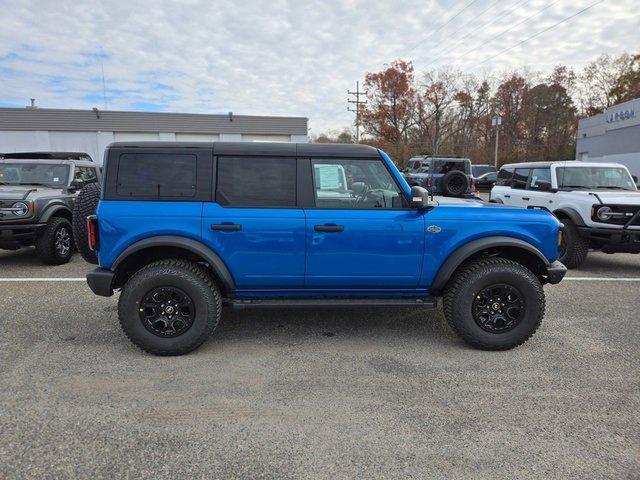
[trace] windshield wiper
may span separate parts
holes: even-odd
[[[618,186],[600,186],[595,188],[608,189],[616,189],[623,190],[627,190],[629,189],[624,187]]]
[[[51,186],[49,184],[34,182],[28,182],[24,183],[18,183],[13,185],[28,186],[42,186],[47,187]]]

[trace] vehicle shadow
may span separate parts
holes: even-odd
[[[37,257],[34,247],[25,247],[18,250],[14,250],[0,251],[0,265],[11,266],[41,266],[42,264],[41,260]]]
[[[598,252],[590,252],[585,262],[578,269],[572,270],[574,276],[585,276],[589,274],[596,274],[606,276],[618,276],[628,274],[637,276],[640,272],[640,255],[628,254],[606,254]]]
[[[463,345],[456,335],[449,329],[440,311],[414,308],[387,308],[365,309],[361,308],[339,309],[282,309],[235,311],[230,308],[224,308],[221,322],[215,335],[217,341],[207,344],[214,349],[216,343],[238,340],[267,342],[277,345],[293,345],[317,339],[348,340],[356,339],[382,341],[386,343],[402,342],[419,338],[421,342],[451,346],[451,344]]]

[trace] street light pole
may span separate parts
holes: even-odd
[[[499,128],[502,122],[502,117],[499,115],[497,115],[492,118],[492,126],[494,126],[496,130],[495,146],[494,161],[494,165],[497,170],[498,167],[498,156],[499,134]]]

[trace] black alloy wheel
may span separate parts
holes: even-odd
[[[472,307],[472,313],[474,320],[479,327],[490,333],[504,333],[516,327],[522,318],[526,307],[522,296],[516,288],[506,284],[494,284],[482,289],[475,297]]]
[[[182,290],[175,287],[163,286],[152,290],[145,294],[140,304],[139,313],[140,319],[146,329],[155,335],[165,338],[172,338],[183,334],[192,326],[195,316],[195,308],[193,300]]]

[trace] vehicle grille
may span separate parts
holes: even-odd
[[[640,226],[640,215],[635,216],[640,210],[640,205],[620,205],[607,204],[603,205],[594,205],[594,207],[592,219],[597,222],[617,225]],[[614,213],[622,214],[624,215],[613,217],[605,222],[597,217],[597,210],[603,206],[610,207]]]

